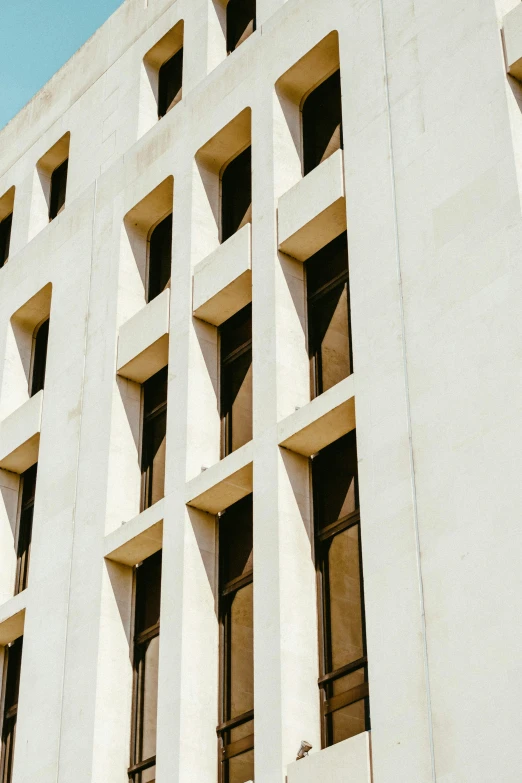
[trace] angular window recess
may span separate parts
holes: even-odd
[[[46,369],[49,331],[49,318],[46,318],[35,330],[33,338],[33,355],[32,368],[31,389],[30,396],[34,396],[38,392],[44,388],[45,375]]]
[[[31,238],[49,222],[56,218],[59,213],[64,210],[67,188],[68,166],[70,143],[70,133],[66,133],[37,163],[30,223],[30,234]]]
[[[278,148],[275,155],[289,171],[286,175],[286,189],[290,188],[300,177],[308,173],[342,146],[341,93],[338,33],[333,31],[293,65],[276,83],[276,91],[281,111],[276,113]]]
[[[2,391],[0,416],[4,418],[17,409],[42,387],[45,373],[47,351],[48,325],[51,309],[52,285],[49,283],[37,293],[11,316],[6,343],[6,364],[9,368],[9,372],[5,374]]]
[[[219,591],[221,699],[220,720],[217,730],[219,741],[218,757],[220,783],[237,783],[254,779],[254,735],[253,596],[253,533],[252,494],[231,506],[219,516]]]
[[[311,396],[316,397],[349,376],[353,371],[349,288],[347,234],[343,233],[317,253],[306,261],[306,280],[308,315],[308,340],[310,363]]]
[[[196,163],[200,177],[196,177],[194,197],[194,218],[198,226],[198,230],[194,245],[194,253],[197,260],[202,260],[215,250],[218,245],[224,242],[240,228],[251,221],[251,109],[246,108],[223,128],[196,153]]]
[[[1,703],[3,707],[1,742],[1,756],[0,779],[1,783],[12,783],[13,773],[16,727],[18,711],[18,701],[22,659],[23,637],[20,637],[6,647],[5,654],[4,673]]]
[[[368,671],[365,626],[363,574],[361,547],[361,524],[359,507],[356,435],[355,429],[317,454],[312,461],[316,564],[318,573],[319,599],[321,675],[318,680],[321,698],[323,747],[327,747],[370,729]]]
[[[21,499],[19,517],[17,540],[17,566],[15,588],[15,594],[22,592],[28,586],[28,580],[32,534],[34,505],[37,474],[37,463],[21,474]]]
[[[221,232],[222,242],[224,242],[246,224],[251,222],[252,216],[251,156],[251,147],[249,146],[226,165],[221,177],[221,201],[222,221]]]
[[[13,212],[14,202],[15,188],[13,186],[5,195],[0,198],[0,268],[2,268],[8,259],[9,255],[11,238]]]
[[[234,451],[252,439],[252,309],[250,303],[220,326],[219,330],[220,342],[220,373],[222,440],[222,458]]]
[[[64,209],[65,205],[68,168],[68,159],[65,159],[51,174],[50,196],[49,219],[52,220]]]
[[[120,264],[121,291],[122,318],[126,320],[157,296],[170,285],[172,249],[173,177],[169,176],[125,215]]]
[[[132,720],[131,760],[128,772],[129,779],[135,783],[154,783],[155,777],[158,679],[159,646],[160,632],[160,609],[162,554],[161,549],[135,568],[135,621],[133,651],[134,678]]]
[[[242,44],[256,29],[256,0],[229,0],[226,7],[226,37],[227,53],[230,54]]]
[[[150,507],[164,496],[165,466],[166,438],[167,406],[168,367],[164,367],[143,384],[143,419],[142,442],[142,496],[141,509],[143,510]]]
[[[308,173],[336,151],[343,148],[341,90],[340,70],[338,70],[308,94],[302,106],[303,159],[304,175]]]
[[[143,66],[140,101],[139,135],[141,136],[170,111],[182,99],[184,22],[180,21],[148,51],[143,60]]]

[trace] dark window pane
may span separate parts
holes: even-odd
[[[162,552],[160,551],[145,560],[141,565],[136,568],[136,611],[135,630],[136,636],[159,623],[160,615]]]
[[[327,669],[333,671],[364,657],[364,638],[362,596],[361,592],[362,584],[360,559],[359,525],[354,525],[333,537],[329,543],[326,566],[328,617],[330,632]]]
[[[1,739],[2,749],[2,756],[1,779],[2,783],[11,783],[12,777],[16,731],[17,715],[23,641],[23,637],[20,637],[11,645],[6,648],[5,657],[5,669],[3,700],[3,709]]]
[[[0,221],[0,269],[7,260],[9,255],[12,221],[12,213]]]
[[[168,368],[164,367],[144,384],[144,412],[142,450],[142,509],[148,508],[164,496],[166,440]]]
[[[28,583],[28,579],[32,533],[34,501],[37,470],[37,464],[35,464],[24,473],[21,477],[22,496],[18,531],[17,554],[17,568],[15,586],[15,594],[17,594],[25,589]]]
[[[156,752],[158,673],[159,651],[159,634],[140,645],[139,680],[139,686],[140,690],[138,695],[139,707],[139,713],[138,718],[141,731],[139,736],[136,763],[154,756]]]
[[[307,294],[308,300],[308,329],[312,395],[316,396],[327,390],[352,373],[350,314],[346,232],[306,261]]]
[[[171,274],[172,232],[172,213],[157,225],[150,235],[149,256],[148,285],[148,300],[149,302],[161,293],[167,286],[170,280]]]
[[[252,720],[241,724],[231,730],[228,734],[227,740],[227,744],[234,743],[252,736],[254,733],[254,721]]]
[[[65,205],[66,192],[68,168],[68,158],[63,163],[58,166],[53,172],[51,176],[49,217],[51,221],[61,212]]]
[[[227,636],[229,679],[228,713],[227,720],[236,717],[254,708],[253,677],[253,582],[233,593],[230,599],[230,605],[228,613]]]
[[[37,328],[34,336],[33,361],[31,392],[31,397],[44,388],[44,384],[46,367],[49,329],[49,318]]]
[[[181,98],[182,90],[183,59],[183,47],[161,66],[159,70],[158,83],[158,114],[159,118],[163,117]]]
[[[309,94],[304,103],[302,111],[304,158],[304,173],[307,174],[338,149],[343,147],[342,134],[342,120],[340,71],[337,71]]]
[[[239,229],[251,220],[251,147],[248,147],[228,164],[222,175],[221,189],[222,231],[221,242],[225,241]]]
[[[253,33],[256,28],[256,0],[229,0],[226,11],[227,37],[227,52],[230,53],[236,49],[247,37]]]
[[[220,330],[221,385],[221,415],[223,426],[222,452],[224,457],[252,439],[252,354],[251,331],[251,306],[249,305],[223,324]]]
[[[362,700],[346,706],[332,713],[330,717],[332,725],[331,732],[331,744],[335,744],[363,732],[367,730],[367,707],[366,700]]]
[[[219,521],[219,542],[221,559],[220,570],[220,583],[222,588],[231,581],[252,572],[253,568],[253,531],[252,496],[249,495],[231,506],[224,512]]]
[[[229,759],[226,763],[228,767],[225,780],[226,779],[227,783],[246,783],[254,780],[254,751],[253,749]]]
[[[317,527],[321,529],[354,512],[359,507],[358,489],[356,440],[355,431],[352,431],[320,452],[313,461],[314,507]]]

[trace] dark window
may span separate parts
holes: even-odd
[[[144,383],[144,405],[142,449],[142,510],[148,508],[164,496],[165,461],[166,439],[167,401],[168,368],[166,366]]]
[[[230,54],[254,32],[256,28],[256,0],[229,0],[226,11],[227,43],[227,52]]]
[[[161,293],[167,287],[170,280],[171,274],[172,236],[172,213],[159,223],[153,230],[150,236],[149,253],[148,278],[148,295],[147,299],[149,302]]]
[[[37,473],[37,464],[35,464],[21,475],[21,503],[18,530],[17,551],[17,566],[15,588],[15,595],[27,588],[32,534],[34,504]]]
[[[67,159],[57,167],[53,172],[51,176],[50,197],[49,219],[52,220],[61,212],[65,204],[68,167],[68,159]]]
[[[177,103],[181,100],[182,94],[183,54],[183,47],[168,60],[161,65],[158,76],[158,116],[160,119]]]
[[[219,741],[220,783],[243,783],[254,779],[254,710],[253,625],[253,532],[252,499],[251,494],[227,509],[219,518],[219,587],[221,702],[221,722],[217,729]]]
[[[5,658],[3,688],[3,712],[1,746],[1,772],[0,779],[1,783],[11,783],[13,773],[14,753],[18,706],[19,687],[21,668],[23,637],[19,637],[16,641],[7,646],[5,652]]]
[[[308,340],[309,348],[312,396],[317,396],[348,376],[352,373],[352,362],[347,237],[345,232],[306,261],[306,276],[308,311]]]
[[[334,152],[343,147],[340,73],[339,69],[310,93],[303,104],[302,112],[303,134],[304,174],[306,175]]]
[[[154,783],[155,779],[158,676],[162,553],[159,551],[141,563],[136,569],[134,646],[133,653],[134,678],[133,699],[131,761],[128,775],[134,783]]]
[[[222,231],[221,241],[224,242],[251,219],[251,204],[252,200],[251,189],[251,147],[248,147],[228,164],[222,174],[221,191]]]
[[[0,222],[0,268],[3,267],[9,256],[12,222],[12,212]]]
[[[44,388],[47,356],[49,327],[49,318],[36,328],[34,335],[33,360],[33,364],[31,386],[31,397]]]
[[[356,437],[353,431],[318,453],[312,462],[316,557],[319,587],[319,596],[321,643],[321,674],[319,681],[322,709],[322,734],[324,746],[328,746],[370,729],[368,676],[364,608],[364,599],[357,466]]]
[[[220,328],[220,373],[222,440],[222,456],[226,456],[252,439],[252,326],[251,305],[249,304],[225,322]]]

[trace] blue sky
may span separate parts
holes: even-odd
[[[123,0],[0,0],[0,129],[6,124],[119,6]]]

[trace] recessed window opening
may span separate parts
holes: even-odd
[[[17,639],[5,648],[4,673],[1,702],[3,706],[1,741],[0,778],[1,783],[12,783],[13,773],[16,727],[17,723],[19,690],[22,658],[23,636]]]
[[[220,723],[217,728],[218,739],[219,783],[245,783],[254,779],[254,700],[253,621],[253,533],[252,496],[250,495],[228,508],[219,518],[219,607],[220,629],[220,686],[221,698]]]
[[[158,118],[160,119],[182,99],[183,53],[183,47],[160,67],[158,77]]]
[[[308,311],[308,339],[310,363],[311,395],[315,397],[332,387],[351,374],[353,370],[348,269],[348,259],[347,236],[345,232],[338,237],[305,262]]]
[[[222,434],[222,457],[226,456],[252,439],[252,309],[250,303],[219,327],[220,347],[220,386]]]
[[[12,212],[0,221],[0,268],[2,268],[8,259],[9,255],[12,224]]]
[[[29,570],[31,544],[32,536],[33,518],[37,472],[37,462],[21,475],[21,497],[17,538],[17,565],[15,585],[15,595],[27,589]]]
[[[49,328],[49,317],[36,327],[33,337],[33,358],[30,396],[34,396],[38,392],[44,388],[47,359]]]
[[[256,0],[229,0],[226,9],[226,37],[227,53],[230,54],[242,44],[256,29]]]
[[[150,302],[166,289],[170,285],[171,274],[172,252],[172,214],[170,214],[159,223],[152,231],[150,235],[149,242],[148,276],[147,287],[147,301]]]
[[[324,748],[370,729],[370,713],[364,603],[364,593],[361,545],[361,525],[359,503],[356,434],[352,431],[320,452],[312,461],[316,561],[319,592],[319,612],[321,628],[320,643],[321,674],[318,681],[321,698],[322,726],[322,740]]]
[[[227,164],[221,175],[221,216],[222,220],[221,231],[221,242],[225,241],[242,227],[251,221],[252,217],[251,154],[251,147],[249,146]]]
[[[141,468],[142,472],[142,495],[141,506],[142,510],[151,506],[164,496],[167,408],[168,367],[164,367],[143,384],[143,416]]]
[[[154,783],[156,776],[156,754],[158,671],[159,655],[162,552],[158,551],[135,568],[135,618],[133,648],[133,661],[134,675],[131,744],[131,761],[128,773],[129,779],[135,783]]]
[[[336,151],[343,148],[341,92],[341,85],[340,70],[337,70],[309,93],[305,99],[302,108],[303,160],[303,170],[305,175],[311,171]]]
[[[54,169],[51,176],[49,218],[51,222],[64,208],[65,204],[67,183],[68,165],[68,159],[67,159]]]

